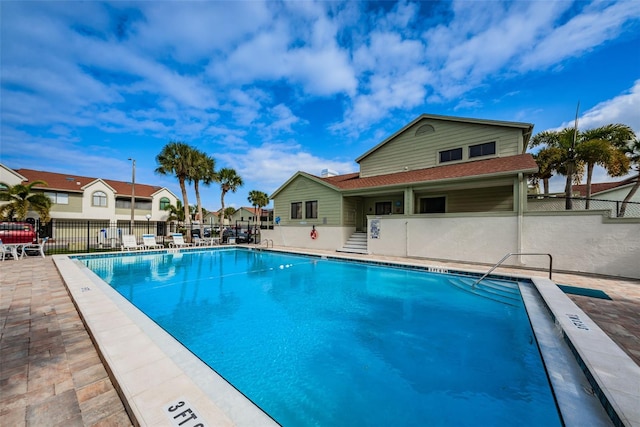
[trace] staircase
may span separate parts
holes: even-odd
[[[368,254],[367,243],[367,232],[359,232],[357,231],[352,234],[343,247],[337,250],[338,252],[342,252],[364,254]]]
[[[477,296],[489,299],[504,304],[512,306],[517,306],[521,305],[521,298],[519,288],[517,282],[510,282],[486,279],[474,286],[475,278],[455,277],[448,280],[451,285],[459,289],[476,295]]]

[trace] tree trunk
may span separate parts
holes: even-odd
[[[633,197],[640,187],[640,174],[636,177],[636,181],[635,183],[627,195],[624,199],[621,205],[620,211],[618,215],[618,217],[625,217],[626,207],[628,203]]]
[[[188,198],[186,189],[185,180],[184,178],[179,178],[179,184],[181,189],[183,200],[183,206],[185,217],[185,226],[189,228],[190,228],[190,223],[191,223],[190,219],[189,208]]]
[[[200,195],[199,190],[199,182],[198,180],[194,180],[194,189],[196,197],[197,203],[197,211],[199,219],[199,228],[200,232],[199,237],[204,237],[203,230],[203,226],[204,226],[203,222],[204,220],[202,211],[202,207]]]
[[[543,187],[544,195],[547,196],[549,195],[549,178],[544,178],[543,181]]]
[[[224,203],[224,199],[226,191],[223,189],[222,188],[221,195],[221,209],[219,217],[219,219],[221,230],[223,226],[223,225],[225,205]]]
[[[573,170],[572,165],[569,164],[567,167],[567,174],[565,186],[565,209],[568,210],[572,210],[572,198],[571,200],[572,194],[571,190],[572,184]]]
[[[591,163],[590,162],[587,166],[587,173],[586,194],[586,200],[585,209],[589,209],[590,208],[591,188],[592,175],[595,164]]]

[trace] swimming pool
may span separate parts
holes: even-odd
[[[513,284],[497,283],[509,297],[482,298],[463,289],[467,278],[404,269],[238,249],[224,249],[181,253],[139,254],[121,257],[89,257],[81,261],[283,425],[511,425],[515,420],[524,425],[561,425],[555,403],[522,300],[509,291]]]

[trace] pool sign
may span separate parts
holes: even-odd
[[[165,413],[170,419],[172,426],[177,427],[206,427],[207,425],[203,419],[198,415],[193,405],[192,405],[185,399],[180,398],[164,406]]]

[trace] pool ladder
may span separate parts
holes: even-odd
[[[512,256],[530,255],[539,256],[549,256],[549,279],[552,280],[552,255],[548,253],[508,253],[497,263],[479,279],[472,285],[472,289],[476,287],[476,285],[484,279],[499,266],[507,259]]]
[[[269,243],[271,243],[271,247],[273,248],[274,247],[274,243],[272,239],[266,239],[263,241],[266,246],[266,248],[269,248]]]

